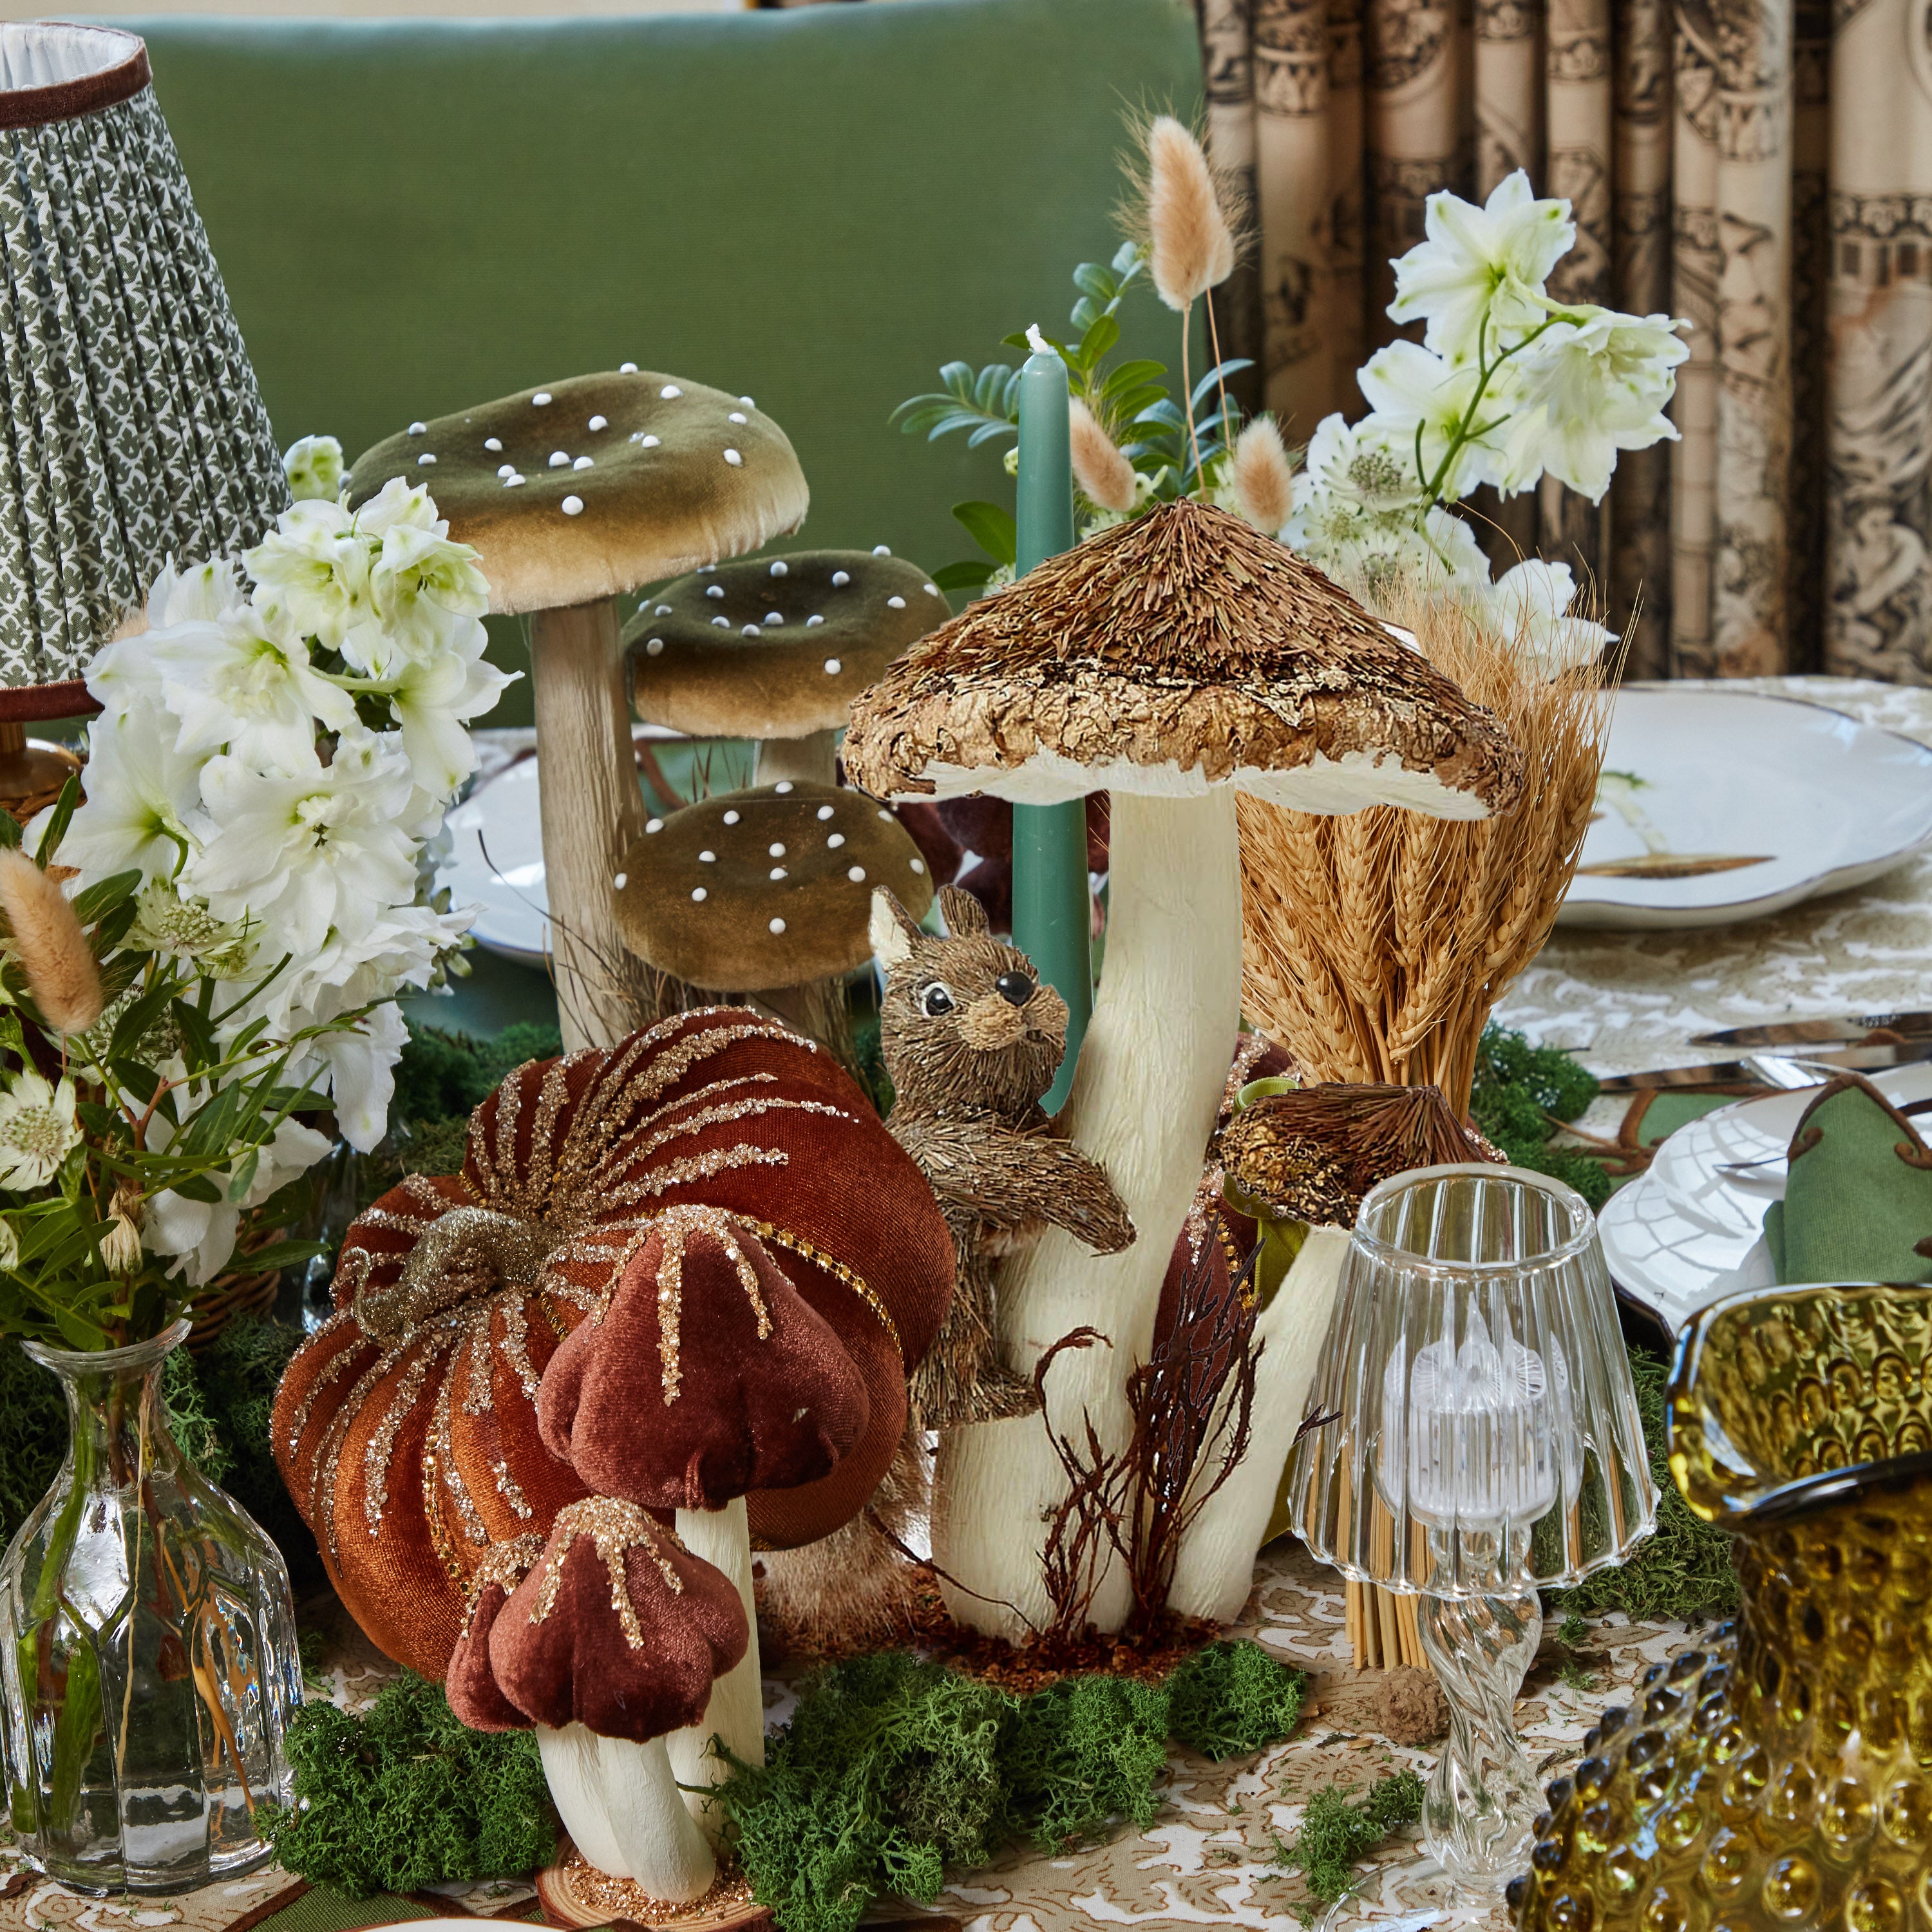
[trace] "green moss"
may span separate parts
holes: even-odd
[[[1575,1189],[1594,1208],[1600,1208],[1612,1191],[1612,1184],[1600,1164],[1588,1155],[1552,1149],[1552,1120],[1569,1121],[1578,1118],[1596,1097],[1598,1084],[1566,1051],[1532,1046],[1523,1035],[1492,1024],[1483,1034],[1470,1102],[1470,1116],[1477,1126],[1514,1165],[1551,1175]]]
[[[1025,1700],[1003,1754],[1011,1790],[1012,1827],[1044,1852],[1091,1836],[1114,1820],[1124,1818],[1141,1829],[1151,1822],[1158,1806],[1154,1786],[1165,1762],[1168,1702],[1166,1688],[1102,1675],[1065,1678]]]
[[[368,1715],[358,1718],[322,1701],[306,1703],[290,1724],[286,1748],[294,1774],[295,1806],[273,1814],[267,1827],[279,1863],[298,1876],[362,1898],[380,1891],[404,1894],[440,1881],[525,1875],[554,1856],[556,1828],[534,1741],[527,1732],[488,1734],[469,1730],[452,1715],[440,1687],[409,1674],[382,1691]]]
[[[1300,1718],[1306,1679],[1252,1641],[1226,1640],[1210,1645],[1184,1664],[1168,1680],[1170,1732],[1177,1742],[1216,1760],[1259,1750],[1291,1734]]]
[[[1278,1846],[1276,1862],[1286,1870],[1300,1871],[1305,1883],[1307,1900],[1294,1908],[1304,1924],[1312,1924],[1322,1909],[1352,1894],[1360,1882],[1353,1868],[1396,1830],[1420,1820],[1424,1795],[1422,1780],[1412,1769],[1378,1780],[1360,1803],[1352,1802],[1346,1789],[1324,1788],[1311,1797],[1294,1838]]]

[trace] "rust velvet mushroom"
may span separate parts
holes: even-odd
[[[610,908],[613,877],[645,816],[632,752],[624,661],[614,598],[649,583],[754,549],[802,520],[809,497],[796,456],[782,430],[743,398],[628,364],[620,371],[570,378],[410,427],[363,453],[347,479],[350,501],[358,505],[394,477],[430,484],[453,538],[476,547],[496,613],[529,614],[546,885],[566,1045],[609,1046],[655,1012],[646,988],[631,982]]]

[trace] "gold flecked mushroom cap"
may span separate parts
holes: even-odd
[[[681,378],[628,366],[619,371],[564,380],[409,428],[363,453],[347,478],[350,504],[360,505],[394,476],[428,486],[454,538],[476,548],[497,613],[544,610],[617,596],[720,558],[740,555],[799,525],[809,496],[794,451],[782,428],[744,399]]]
[[[1476,818],[1512,804],[1521,789],[1522,757],[1499,722],[1311,566],[1229,512],[1184,500],[1114,527],[1048,560],[920,640],[854,704],[842,756],[855,782],[886,797],[947,796],[982,790],[1026,802],[1054,802],[1102,789],[1187,796],[1227,782],[1270,802],[1318,813],[1396,802],[1447,818]]]
[[[724,736],[764,740],[796,737],[844,725],[852,701],[909,645],[951,615],[946,601],[922,568],[881,548],[874,550],[820,550],[748,560],[703,569],[656,591],[624,631],[634,706],[640,719],[698,736]]]
[[[616,882],[616,914],[626,945],[652,967],[692,986],[730,994],[779,989],[844,974],[871,957],[869,922],[873,887],[889,886],[916,920],[931,906],[934,886],[916,846],[892,814],[863,793],[799,781],[712,796],[646,824],[646,833],[630,848]]]

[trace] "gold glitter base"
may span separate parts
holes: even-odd
[[[724,1932],[724,1928],[765,1927],[773,1923],[770,1910],[754,1901],[748,1879],[734,1868],[722,1868],[712,1886],[702,1897],[686,1904],[673,1904],[654,1898],[634,1881],[614,1877],[590,1865],[566,1838],[556,1862],[538,1873],[535,1882],[547,1922],[559,1928],[605,1927],[620,1922],[647,1928],[676,1928],[676,1932]]]

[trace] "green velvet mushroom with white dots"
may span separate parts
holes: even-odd
[[[835,734],[845,725],[852,701],[914,642],[950,616],[949,604],[924,569],[881,547],[872,550],[820,550],[744,560],[704,568],[670,584],[646,598],[624,632],[633,702],[640,719],[697,736],[725,736],[758,741],[758,782],[788,778],[829,784],[834,776]]]

